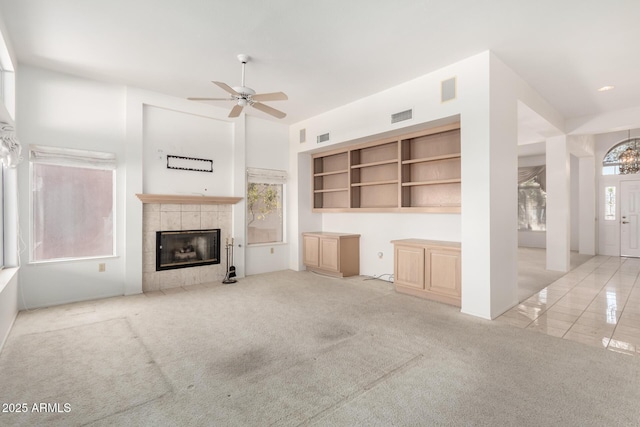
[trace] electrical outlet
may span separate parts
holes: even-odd
[[[99,263],[98,270],[100,272],[105,272],[106,270],[106,264],[104,263]]]

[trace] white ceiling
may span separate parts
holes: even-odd
[[[235,86],[240,84],[240,65],[235,55],[246,52],[254,59],[247,66],[246,84],[259,92],[285,91],[290,100],[267,103],[288,113],[285,123],[294,123],[419,76],[490,48],[567,118],[638,106],[640,102],[640,57],[634,49],[640,37],[640,0],[553,0],[427,0],[374,2],[370,0],[324,0],[316,2],[296,0],[93,0],[0,0],[0,13],[19,62],[111,82],[125,84],[177,96],[224,97],[225,93],[209,82],[214,79]],[[598,93],[599,86],[614,85],[616,90]],[[231,108],[230,103],[218,102],[219,106]],[[252,114],[269,117],[252,109]]]

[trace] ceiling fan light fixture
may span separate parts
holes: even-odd
[[[196,101],[217,101],[224,100],[235,101],[236,105],[233,107],[229,117],[234,118],[240,115],[244,107],[248,106],[253,107],[267,114],[280,119],[286,117],[286,113],[261,103],[265,101],[270,101],[287,100],[288,98],[286,94],[282,92],[264,93],[257,94],[254,90],[245,85],[245,66],[250,58],[248,55],[240,54],[237,59],[242,63],[242,74],[241,85],[236,87],[232,87],[223,82],[215,81],[211,82],[232,96],[230,98],[225,99],[217,98],[187,98]]]

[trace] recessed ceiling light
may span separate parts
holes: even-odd
[[[599,92],[603,92],[611,90],[615,88],[614,86],[606,85],[608,86],[604,86],[598,89]]]

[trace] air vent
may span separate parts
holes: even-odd
[[[456,99],[457,94],[456,93],[456,78],[454,77],[447,80],[441,81],[441,102],[446,102],[451,100]]]
[[[321,143],[329,141],[330,137],[330,134],[328,133],[324,133],[326,134],[318,135],[317,138],[317,143]]]
[[[306,142],[306,127],[305,129],[301,129],[299,132],[299,142],[302,143]]]
[[[412,109],[411,109],[400,112],[391,115],[391,124],[407,120],[412,119]]]

